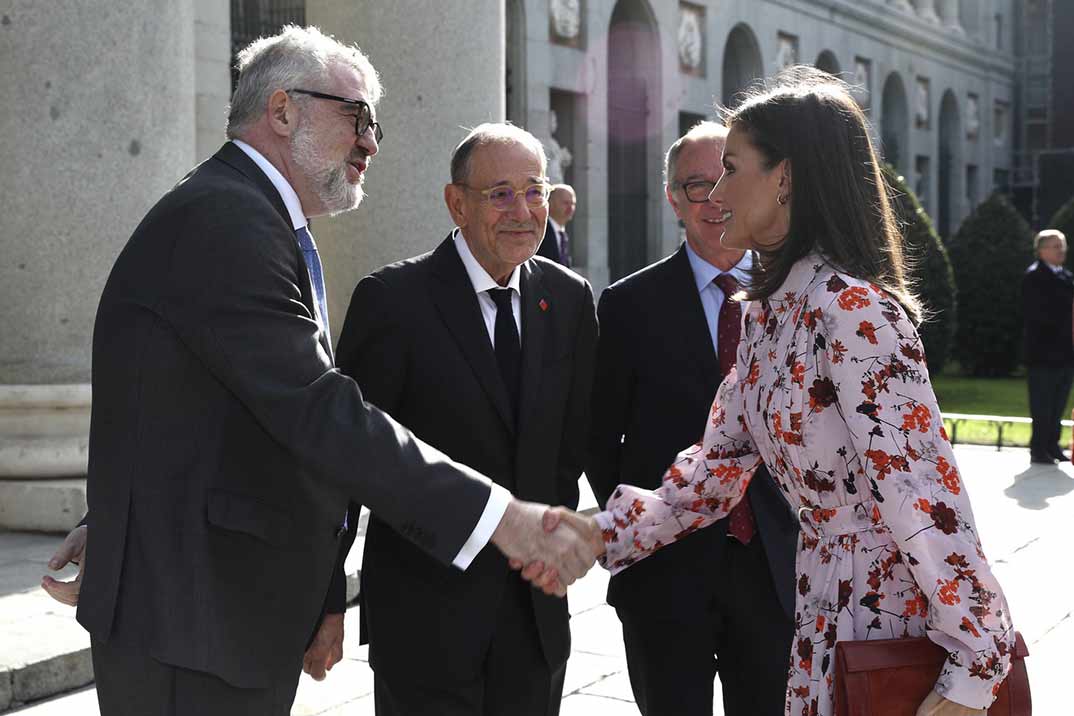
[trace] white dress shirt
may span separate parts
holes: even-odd
[[[491,490],[489,499],[480,518],[470,536],[452,562],[457,568],[465,570],[489,541],[494,531],[499,524],[511,498],[511,494],[505,488],[489,481]],[[305,227],[308,223],[297,194],[289,183],[278,170],[259,152],[248,144],[239,140],[232,140],[234,144],[250,157],[265,174],[276,189],[283,201],[295,230]],[[514,309],[517,318],[520,308],[520,300],[518,296],[518,268],[513,276],[515,293]],[[485,296],[491,305],[491,297]],[[493,305],[493,318],[496,311]],[[473,260],[467,249],[467,255]]]
[[[695,280],[710,333],[714,351],[718,356],[718,327],[719,313],[725,299],[724,292],[713,282],[717,277],[725,272],[707,262],[695,253],[688,242],[686,242],[686,251]],[[741,260],[727,272],[737,280],[740,285],[748,280],[748,271],[752,266],[752,253],[746,250]]]
[[[510,276],[506,286],[500,286],[476,260],[460,231],[456,228],[453,233],[453,240],[457,251],[462,261],[477,297],[491,345],[495,348],[495,319],[497,311],[496,305],[488,291],[492,289],[503,288],[512,289],[511,297],[512,311],[519,337],[522,336],[520,285],[520,268],[516,266]]]
[[[232,143],[249,156],[266,175],[276,189],[284,203],[291,219],[292,224],[295,231],[307,226],[308,222],[303,210],[298,196],[293,188],[274,165],[270,162],[257,150],[248,144],[238,139],[232,139]]]

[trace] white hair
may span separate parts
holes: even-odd
[[[318,91],[326,90],[328,69],[335,65],[343,65],[354,69],[364,79],[369,103],[375,105],[383,92],[378,74],[366,55],[356,45],[345,45],[313,26],[303,28],[295,25],[286,25],[278,35],[257,39],[238,53],[236,65],[239,76],[231,101],[226,132],[228,138],[237,138],[264,114],[269,97],[277,90],[303,89]],[[299,96],[294,98],[299,103],[305,102],[307,98]]]

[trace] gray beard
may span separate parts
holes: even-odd
[[[347,181],[347,164],[335,164],[322,156],[308,121],[302,121],[291,138],[292,156],[297,166],[303,171],[308,184],[320,201],[329,215],[334,216],[357,208],[365,196],[361,181],[354,186]]]

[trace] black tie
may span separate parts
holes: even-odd
[[[519,335],[512,308],[512,289],[504,288],[495,288],[487,291],[497,307],[494,329],[494,347],[500,371],[511,401],[512,410],[517,414],[521,356]]]

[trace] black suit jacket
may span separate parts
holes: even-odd
[[[269,180],[238,147],[229,143],[165,195],[149,212],[116,260],[101,298],[94,328],[88,486],[89,550],[77,617],[95,638],[106,641],[125,618],[137,621],[148,653],[164,663],[211,673],[239,687],[265,687],[281,678],[292,679],[322,610],[339,540],[338,529],[349,500],[362,501],[442,564],[451,561],[472,531],[490,495],[487,480],[420,442],[388,416],[364,402],[356,383],[332,368],[327,338],[316,323],[311,282],[284,204]],[[120,579],[137,598],[120,600]],[[135,547],[144,559],[131,559]]]
[[[1058,275],[1042,261],[1037,261],[1024,274],[1022,285],[1024,324],[1024,360],[1027,365],[1068,365],[1074,362],[1074,342],[1072,338],[1072,306],[1074,302],[1074,277],[1064,268]]]
[[[450,236],[434,252],[383,268],[362,280],[356,287],[338,345],[338,366],[358,381],[369,400],[451,457],[488,475],[522,499],[576,507],[586,444],[591,381],[596,345],[596,321],[591,287],[581,277],[539,257],[521,265],[522,341],[522,381],[519,425],[515,425],[476,294]],[[494,549],[485,547],[465,573],[446,567],[419,550],[384,521],[374,505],[366,541],[361,578],[362,626],[371,644],[370,659],[374,667],[398,678],[420,673],[423,680],[457,681],[475,677],[492,636],[499,600],[511,575],[504,557]],[[566,601],[533,590],[532,594],[543,651],[551,666],[565,662],[570,644]]]
[[[598,499],[603,505],[619,483],[653,489],[659,487],[663,474],[678,452],[700,439],[712,401],[722,377],[684,244],[673,255],[611,285],[602,293],[599,304],[600,336],[593,399],[592,439],[587,474]],[[610,579],[608,602],[620,609],[688,615],[705,609],[715,590],[728,587],[711,566],[722,553],[728,540],[726,518],[670,546],[665,547]],[[763,468],[755,475],[747,492],[781,603],[789,615],[794,616],[794,557],[798,525],[773,478]]]
[[[558,264],[562,264],[558,238],[551,221],[547,221],[543,241],[538,245],[537,255],[548,259]]]

